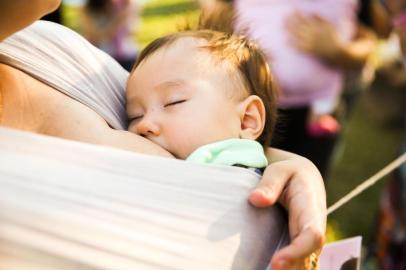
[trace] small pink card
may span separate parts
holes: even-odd
[[[360,270],[361,248],[362,236],[357,236],[359,237],[355,237],[333,242],[324,246],[321,253],[319,261],[319,270]]]

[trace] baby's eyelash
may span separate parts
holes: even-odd
[[[142,115],[138,116],[136,116],[129,118],[129,122],[131,122],[139,120],[144,116]]]
[[[172,106],[178,104],[182,103],[188,100],[184,99],[184,100],[180,100],[169,103],[164,105],[164,107]]]

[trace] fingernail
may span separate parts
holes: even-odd
[[[262,189],[257,188],[257,189],[254,190],[254,191],[257,195],[264,196],[266,195],[265,191]]]
[[[270,196],[270,192],[268,190],[261,188],[262,189],[257,189],[257,192],[261,193],[262,196],[266,197],[266,198]]]

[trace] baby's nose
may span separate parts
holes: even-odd
[[[145,115],[137,125],[137,134],[138,134],[145,137],[152,136],[158,136],[160,133],[160,128],[158,124],[150,117],[146,116]]]

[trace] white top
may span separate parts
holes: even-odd
[[[184,161],[138,154],[106,147],[97,146],[29,133],[0,128],[0,269],[37,270],[71,270],[75,269],[132,270],[265,270],[274,251],[285,244],[288,236],[286,220],[278,207],[263,209],[254,208],[247,201],[249,191],[257,184],[258,174],[242,168],[226,166],[202,165]]]
[[[25,72],[42,82],[56,89],[91,108],[100,115],[115,129],[127,129],[127,118],[125,108],[125,89],[128,73],[111,57],[95,47],[77,33],[61,25],[45,21],[38,21],[0,43],[0,62],[12,66]]]

